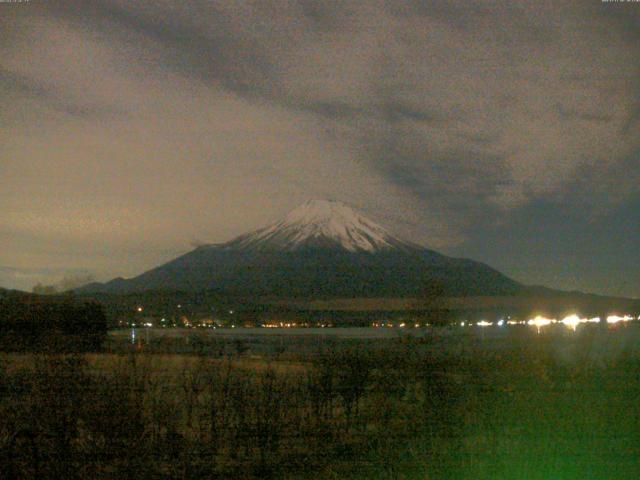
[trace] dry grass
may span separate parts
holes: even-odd
[[[623,479],[640,477],[640,406],[640,358],[634,342],[603,357],[593,337],[588,335],[558,350],[550,337],[541,336],[491,351],[475,343],[455,354],[450,352],[434,357],[427,345],[407,340],[389,341],[384,348],[365,348],[365,342],[300,356],[294,361],[282,361],[275,357],[246,356],[221,358],[168,354],[89,354],[78,356],[3,355],[0,359],[0,448],[4,471],[18,472],[22,478],[122,478],[134,475],[139,478],[410,478],[502,478]]]

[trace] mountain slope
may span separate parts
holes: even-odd
[[[322,298],[353,297],[399,297],[424,296],[435,290],[448,295],[489,295],[514,293],[522,289],[519,284],[484,264],[470,260],[451,258],[395,237],[380,226],[341,203],[324,201],[312,201],[300,206],[274,225],[243,235],[223,244],[205,245],[132,279],[116,279],[105,284],[86,286],[82,291],[125,293],[149,290],[207,290],[234,296],[253,296]]]

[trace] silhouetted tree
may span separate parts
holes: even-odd
[[[0,349],[7,351],[46,350],[50,352],[61,351],[98,351],[107,336],[107,320],[101,305],[93,302],[79,303],[70,295],[51,297],[26,295],[0,299]]]

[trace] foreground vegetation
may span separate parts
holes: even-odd
[[[622,349],[613,354],[601,355],[593,348],[596,331],[572,340],[569,357],[557,355],[544,335],[524,343],[513,342],[501,349],[466,348],[463,352],[435,355],[428,339],[396,339],[374,347],[354,341],[283,357],[276,354],[259,360],[238,352],[222,356],[149,354],[145,353],[52,355],[3,354],[0,360],[0,465],[3,478],[391,478],[619,479],[640,477],[640,360],[637,349]]]

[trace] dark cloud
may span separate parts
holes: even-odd
[[[226,16],[221,2],[207,2],[197,1],[182,5],[160,2],[151,9],[149,4],[112,1],[89,0],[79,9],[75,4],[62,2],[52,8],[51,13],[65,21],[72,21],[77,28],[98,31],[108,39],[117,37],[126,44],[140,44],[142,56],[138,59],[149,68],[170,68],[206,83],[215,82],[236,93],[251,96],[268,91],[269,65],[266,60],[261,43],[255,38],[235,32],[229,27],[234,24]],[[267,13],[266,8],[258,7]]]
[[[328,0],[320,2],[315,0],[297,0],[297,4],[300,8],[304,17],[310,21],[311,27],[321,32],[331,32],[341,28],[345,28],[345,24],[354,13],[353,3],[346,0]]]
[[[4,95],[8,97],[16,96],[39,100],[51,107],[55,110],[65,114],[85,119],[100,118],[109,118],[113,119],[124,118],[129,114],[126,110],[114,106],[85,103],[75,100],[71,96],[60,90],[18,73],[0,67],[0,92],[4,91]]]

